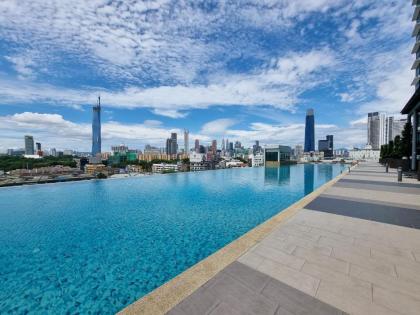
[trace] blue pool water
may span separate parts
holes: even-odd
[[[277,168],[252,168],[176,174],[124,179],[27,186],[0,189],[0,313],[33,314],[111,314],[123,308],[274,215],[338,174],[342,168],[338,165],[296,165]]]

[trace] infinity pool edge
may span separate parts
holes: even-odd
[[[117,314],[121,315],[144,314],[154,314],[152,315],[164,314],[203,285],[220,271],[236,260],[269,234],[276,226],[292,216],[347,174],[348,170],[335,177],[312,192],[257,226],[246,233],[215,252],[149,293],[121,310]]]

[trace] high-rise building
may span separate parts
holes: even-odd
[[[216,154],[217,152],[217,140],[212,140],[211,151],[212,149],[213,154]]]
[[[303,154],[303,146],[301,145],[296,145],[294,149],[294,154],[295,158],[299,159]]]
[[[385,115],[377,112],[369,113],[368,112],[367,133],[367,144],[371,146],[375,150],[379,150],[382,145],[386,144],[386,120]]]
[[[199,139],[195,139],[195,144],[194,148],[196,153],[199,153],[200,152],[200,148]]]
[[[409,155],[410,165],[411,170],[420,169],[420,88],[419,90],[420,84],[420,0],[413,0],[411,5],[414,5],[414,12],[411,20],[416,22],[412,34],[416,42],[411,52],[416,56],[412,68],[415,69],[415,77],[412,83],[416,89],[415,93],[411,97],[402,109],[400,114],[407,115],[407,121],[410,121],[412,128],[411,151]]]
[[[254,145],[253,146],[253,154],[257,154],[255,153],[260,152],[262,151],[262,149],[258,140],[256,140]]]
[[[308,109],[306,114],[305,131],[305,133],[304,152],[311,152],[315,151],[315,127],[314,110],[312,109]]]
[[[329,158],[333,157],[333,135],[327,135],[325,140],[319,140],[318,143],[318,151],[323,152],[324,152],[324,157]]]
[[[393,141],[394,140],[396,136],[401,136],[402,132],[407,121],[407,119],[394,119],[393,115],[386,118],[385,128],[385,144],[389,143],[389,141]]]
[[[41,143],[37,142],[36,143],[36,151],[41,151]]]
[[[101,108],[100,97],[98,97],[98,99],[97,103],[93,108],[92,129],[92,156],[96,156],[99,153],[101,153]]]
[[[34,155],[34,141],[33,136],[27,135],[24,136],[25,148],[25,154],[28,155]]]
[[[57,155],[57,152],[55,148],[51,148],[50,151],[50,155],[54,157],[58,156]]]
[[[184,130],[184,152],[188,154],[189,150],[189,132],[188,130]]]
[[[176,155],[178,151],[177,137],[177,133],[171,133],[171,137],[166,140],[166,154],[170,156]]]

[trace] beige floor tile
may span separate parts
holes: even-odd
[[[387,275],[396,277],[396,274],[394,265],[383,261],[358,255],[357,253],[347,249],[338,248],[334,248],[332,256],[337,258],[359,266],[363,268],[368,270],[372,270]]]
[[[263,257],[268,258],[274,261],[297,270],[300,270],[303,265],[305,261],[304,259],[297,257],[294,255],[287,254],[287,253],[273,248],[265,245],[261,243],[260,245],[253,249],[253,252]]]
[[[403,265],[396,264],[396,271],[399,278],[412,282],[416,282],[414,283],[420,284],[420,274],[417,268],[413,269],[406,266],[401,266]]]
[[[358,279],[342,273],[334,271],[330,269],[322,267],[318,265],[306,262],[303,267],[301,271],[319,279],[323,282],[323,281],[334,283],[341,286],[347,290],[352,293],[349,295],[358,295],[367,299],[372,299],[372,286],[370,282]]]
[[[320,280],[316,278],[276,262],[269,259],[266,259],[257,269],[257,270],[266,274],[295,288],[312,296],[314,296],[317,290]]]
[[[301,248],[311,249],[317,251],[318,253],[330,256],[332,251],[332,247],[328,246],[323,246],[321,245],[317,242],[313,240],[306,239],[291,235],[287,235],[287,236],[281,239],[281,241],[284,245],[285,247],[290,248],[288,249],[293,248],[293,250],[298,246],[303,247]],[[272,237],[270,236],[271,237],[266,237],[268,238]]]
[[[265,258],[253,252],[250,251],[246,253],[239,258],[238,261],[252,268],[257,269],[261,263],[265,260]]]
[[[370,247],[363,246],[359,245],[354,245],[350,244],[347,242],[343,242],[341,241],[323,236],[319,239],[318,244],[322,246],[329,246],[333,248],[340,248],[347,249],[356,253],[361,256],[370,257]]]
[[[394,311],[380,305],[374,304],[371,299],[368,299],[352,293],[338,285],[335,285],[331,283],[321,281],[317,292],[316,297],[320,300],[344,311],[351,314],[358,315],[394,315],[399,314]]]
[[[374,285],[373,288],[373,299],[374,303],[380,304],[393,310],[404,314],[411,315],[418,315],[420,312],[420,300],[397,292],[378,287]]]
[[[380,287],[387,289],[391,289],[407,295],[410,295],[415,298],[420,296],[420,285],[413,282],[407,281],[400,278],[396,278],[392,276],[387,276],[381,273],[379,273],[369,270],[364,269],[356,265],[350,265],[350,276],[356,278],[370,282]]]
[[[299,247],[298,246],[292,254],[296,256],[304,259],[309,262],[323,266],[326,268],[346,274],[348,272],[349,264],[344,261],[336,259],[332,257],[320,254],[318,252]]]

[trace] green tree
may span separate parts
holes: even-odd
[[[410,121],[407,121],[402,132],[401,147],[401,156],[404,157],[404,156],[407,157],[411,156],[412,146],[412,126]]]
[[[392,154],[393,159],[394,158],[402,158],[403,154],[402,149],[402,143],[401,138],[399,135],[394,138],[394,146]]]

